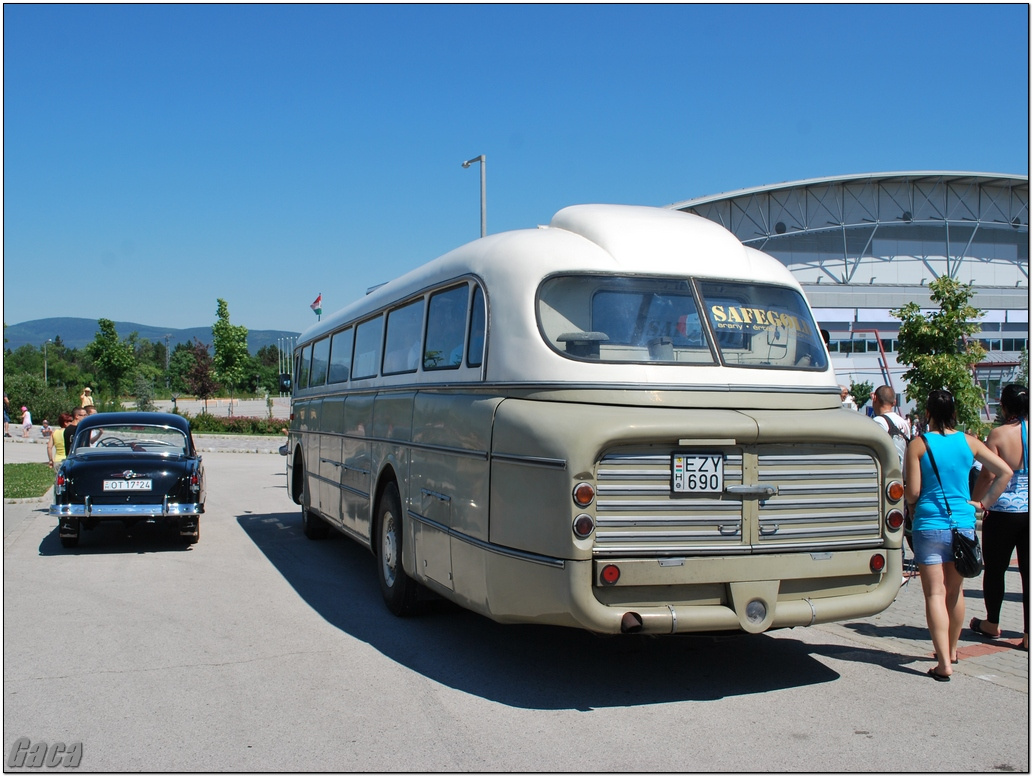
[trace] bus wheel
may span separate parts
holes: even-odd
[[[389,610],[396,615],[403,616],[412,612],[415,607],[417,586],[415,582],[405,573],[402,562],[403,536],[401,504],[396,484],[392,483],[385,488],[378,505],[377,520],[379,545],[378,562],[379,579],[383,597]]]
[[[303,530],[306,537],[311,540],[321,540],[328,537],[330,526],[323,519],[310,510],[302,508],[302,518]]]

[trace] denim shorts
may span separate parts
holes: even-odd
[[[915,530],[912,534],[913,550],[916,563],[926,565],[953,563],[952,540],[952,534],[951,529],[945,530]],[[971,529],[959,529],[960,533],[970,538],[975,538],[975,528]]]

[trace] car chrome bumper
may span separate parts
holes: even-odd
[[[95,505],[88,499],[82,504],[52,504],[49,509],[49,514],[57,518],[68,517],[104,519],[145,518],[164,518],[196,516],[204,513],[204,505],[197,503],[179,503],[169,502],[166,497],[161,503],[139,504],[107,504]]]

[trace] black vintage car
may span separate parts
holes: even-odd
[[[64,547],[76,547],[82,529],[92,529],[102,521],[120,521],[129,526],[139,521],[172,523],[186,545],[199,540],[199,519],[204,510],[206,487],[202,460],[195,447],[187,420],[175,414],[144,412],[118,412],[93,414],[79,421],[68,455],[56,473],[53,504],[48,512],[59,520],[59,538]]]

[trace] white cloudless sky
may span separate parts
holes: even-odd
[[[918,5],[5,5],[3,10],[4,76],[4,321],[9,324],[57,316],[113,319],[176,329],[214,323],[217,297],[227,300],[232,322],[254,329],[303,330],[316,321],[308,305],[322,292],[325,315],[364,294],[366,290],[480,235],[480,169],[460,162],[486,154],[488,232],[544,225],[563,206],[594,201],[655,205],[784,181],[855,173],[930,170],[1029,174],[1029,9],[1026,4]]]

